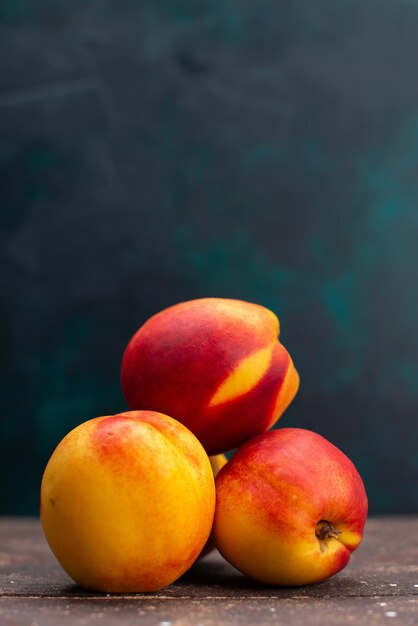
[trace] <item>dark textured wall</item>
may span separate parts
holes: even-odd
[[[418,511],[418,339],[417,335],[418,219],[418,3],[408,0],[280,1],[275,0],[135,1],[4,0],[0,5],[1,383],[1,512],[36,513],[41,472],[55,445],[70,428],[93,416],[125,409],[118,380],[121,354],[132,333],[150,314],[177,301],[206,295],[244,298],[271,307],[281,318],[283,340],[301,373],[301,390],[280,425],[308,427],[328,437],[351,457],[364,477],[373,513]]]

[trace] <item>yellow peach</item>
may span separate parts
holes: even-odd
[[[215,479],[219,472],[224,466],[228,462],[228,458],[223,453],[218,455],[208,457],[209,458]],[[212,532],[209,538],[198,558],[202,558],[211,552],[215,549],[215,544]]]
[[[210,456],[209,459],[212,469],[215,478],[224,465],[228,462],[228,458],[223,454],[219,454],[214,456]]]
[[[196,559],[208,539],[213,521],[215,499],[214,478],[209,460],[202,446],[188,429],[168,416],[150,411],[132,411],[113,416],[103,416],[85,422],[69,433],[56,448],[45,470],[41,488],[41,520],[48,543],[63,568],[81,587],[106,592],[135,592],[156,591],[171,583],[184,573]]]

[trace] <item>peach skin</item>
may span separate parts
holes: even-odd
[[[206,543],[212,527],[215,501],[214,478],[209,460],[202,446],[189,430],[168,416],[149,411],[132,411],[113,416],[104,416],[87,421],[70,432],[57,447],[46,467],[41,486],[41,520],[48,543],[63,568],[81,587],[103,592],[139,592],[156,591],[173,582],[192,565]]]
[[[216,546],[223,556],[237,569],[258,581],[272,585],[303,585],[321,581],[337,573],[347,565],[351,554],[360,545],[367,513],[367,498],[363,483],[353,463],[338,449],[320,435],[302,429],[286,428],[259,435],[240,448],[216,478],[217,499],[213,533]]]
[[[223,466],[228,462],[228,458],[223,454],[218,455],[209,457],[210,463],[212,468],[213,474],[215,478]],[[207,542],[199,556],[198,559],[202,558],[211,552],[215,549],[215,545],[213,536],[212,532]]]
[[[270,429],[293,399],[298,389],[299,378],[289,354],[279,341],[279,322],[274,313],[260,305],[232,299],[205,298],[181,303],[168,308],[153,316],[134,334],[124,353],[121,371],[121,381],[124,394],[130,408],[154,410],[169,414],[187,426],[201,442],[209,455],[216,455],[236,447],[253,436]]]

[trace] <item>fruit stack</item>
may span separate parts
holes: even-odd
[[[143,592],[159,590],[177,579],[214,545],[235,568],[256,580],[271,585],[303,585],[323,580],[342,570],[361,541],[367,513],[367,499],[362,480],[351,461],[331,443],[316,433],[294,427],[270,430],[294,398],[299,386],[299,377],[288,352],[279,341],[279,321],[272,311],[256,304],[230,299],[206,298],[177,304],[151,317],[133,336],[124,353],[121,373],[122,387],[130,412],[93,418],[72,430],[56,448],[46,468],[41,485],[41,521],[49,545],[64,569],[83,588],[105,592]],[[239,448],[228,462],[223,453]]]

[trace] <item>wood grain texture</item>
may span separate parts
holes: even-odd
[[[372,625],[386,622],[412,624],[417,622],[418,610],[418,519],[414,517],[372,519],[368,522],[364,542],[347,568],[333,579],[316,585],[294,588],[275,588],[257,584],[240,574],[215,552],[198,563],[176,583],[159,592],[126,596],[85,592],[71,581],[56,562],[46,543],[38,519],[8,518],[0,519],[0,623],[13,625],[88,624],[102,621],[107,624],[132,623],[168,625],[229,624],[302,624],[306,625],[355,623]]]

